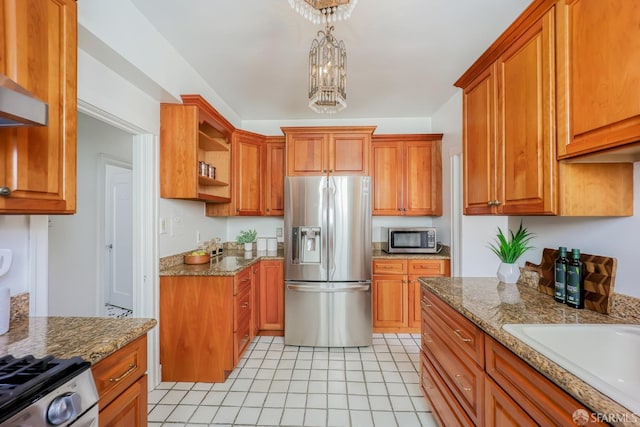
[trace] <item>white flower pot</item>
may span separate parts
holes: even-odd
[[[502,262],[499,267],[497,273],[497,277],[501,282],[508,283],[516,283],[520,275],[520,271],[519,267],[517,263],[506,263]]]
[[[253,242],[248,242],[250,243],[244,243],[244,250],[247,251],[252,251],[253,249]]]

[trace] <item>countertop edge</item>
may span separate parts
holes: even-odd
[[[627,415],[629,419],[638,419],[638,415],[604,394],[525,343],[501,328],[497,329],[486,321],[464,307],[457,304],[429,283],[429,278],[419,278],[423,288],[432,293],[473,323],[513,353],[546,378],[566,392],[578,401],[598,414],[614,414]],[[609,323],[628,323],[623,320],[612,318]],[[638,425],[622,423],[618,425]]]

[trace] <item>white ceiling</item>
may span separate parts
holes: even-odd
[[[331,118],[366,118],[429,117],[455,93],[454,82],[527,6],[531,0],[360,0],[349,20],[336,22],[334,35],[345,43],[347,51],[347,108]],[[308,52],[311,42],[323,26],[313,24],[295,12],[285,0],[131,0],[134,4],[243,120],[311,119],[328,118],[309,109],[307,105]]]

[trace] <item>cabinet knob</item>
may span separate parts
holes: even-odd
[[[0,196],[9,196],[11,192],[11,189],[8,187],[0,187]]]
[[[329,172],[332,173],[333,173],[333,169],[330,169]]]
[[[325,169],[323,169],[323,173],[327,173],[327,170]]]
[[[270,210],[270,208],[266,208],[266,212],[269,212]]]

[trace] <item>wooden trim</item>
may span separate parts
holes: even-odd
[[[281,129],[285,134],[292,133],[316,133],[327,134],[337,132],[369,132],[373,133],[377,126],[304,126],[302,127],[281,127]]]
[[[194,105],[198,107],[201,113],[203,113],[207,115],[209,119],[208,121],[212,126],[225,135],[226,138],[230,140],[233,132],[235,131],[235,127],[200,95],[194,94],[182,94],[181,98],[184,105]]]
[[[434,141],[441,140],[444,134],[440,133],[426,133],[424,134],[380,134],[372,135],[372,142],[383,142],[396,143],[399,141]]]
[[[513,42],[523,34],[527,28],[535,23],[544,16],[550,8],[554,6],[557,0],[536,0],[519,15],[519,16],[500,36],[468,69],[454,84],[455,87],[465,88],[473,81],[480,72],[488,67],[497,60],[502,53],[511,46]]]

